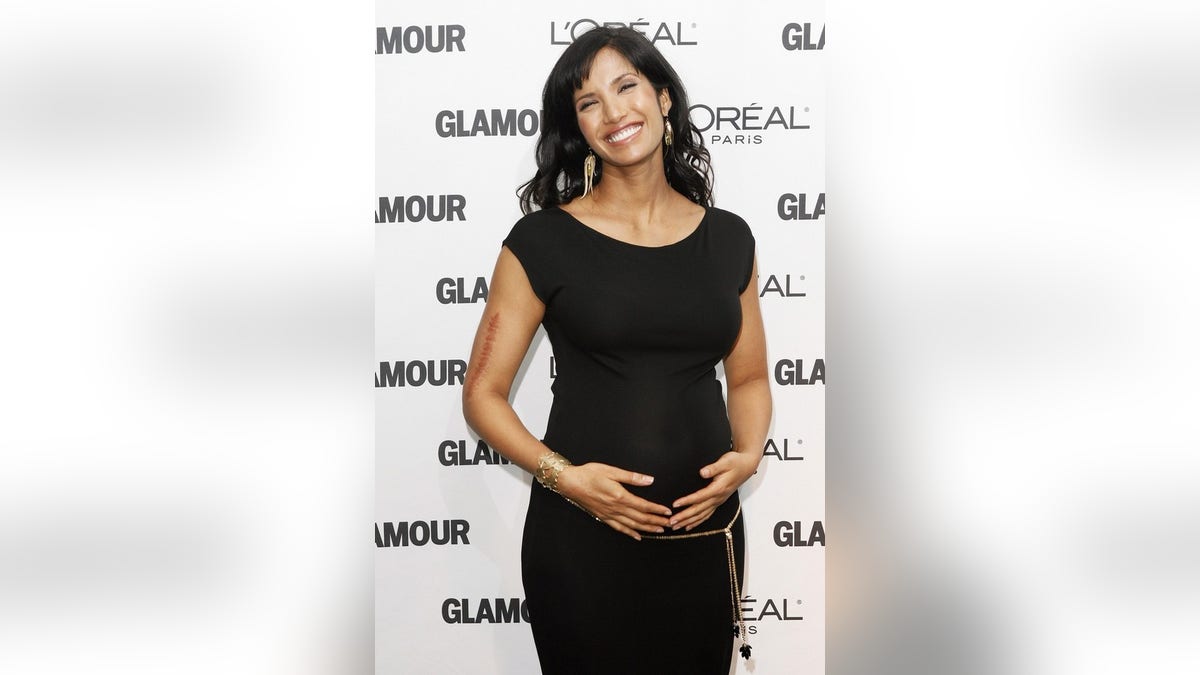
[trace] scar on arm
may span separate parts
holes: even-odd
[[[473,393],[478,387],[483,375],[487,372],[499,325],[499,312],[491,316],[488,322],[483,342],[480,349],[479,355],[476,361],[473,375],[467,379],[468,392]]]

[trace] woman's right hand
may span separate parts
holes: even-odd
[[[654,503],[633,494],[625,489],[624,485],[647,486],[653,482],[653,477],[596,462],[566,467],[558,474],[557,489],[560,494],[575,502],[601,521],[618,531],[640,541],[640,532],[661,533],[669,526],[669,518],[672,514],[671,509],[664,505]]]

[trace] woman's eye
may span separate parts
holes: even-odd
[[[579,111],[581,111],[585,110],[589,107],[595,102],[593,101],[588,101],[579,106]]]
[[[619,91],[625,91],[625,90],[636,86],[636,83],[632,82],[627,82],[629,83],[622,84],[619,89]]]

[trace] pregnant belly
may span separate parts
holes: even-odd
[[[731,434],[723,400],[718,393],[716,398],[708,396],[700,400],[691,400],[687,397],[673,397],[669,400],[650,401],[627,398],[618,405],[597,406],[567,410],[556,403],[546,435],[546,444],[577,464],[597,462],[653,476],[654,484],[645,487],[625,486],[634,494],[668,506],[676,499],[700,489],[711,482],[698,474],[701,468],[714,461],[731,448]]]
[[[625,486],[629,491],[648,500],[670,507],[674,500],[692,493],[708,485],[711,480],[700,476],[700,469],[714,461],[730,448],[727,438],[721,445],[690,443],[685,447],[670,448],[665,451],[652,452],[648,450],[640,453],[633,454],[619,466],[627,465],[633,470],[655,477],[651,486]]]

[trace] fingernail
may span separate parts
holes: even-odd
[[[659,527],[655,530],[659,533],[661,533],[665,531],[664,528],[660,527]]]
[[[673,526],[675,525],[677,521],[675,519],[671,519],[669,522],[669,525]]]
[[[653,482],[655,477],[643,475],[642,478],[642,482],[646,483],[648,484]]]

